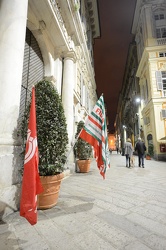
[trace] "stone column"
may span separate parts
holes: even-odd
[[[74,92],[75,78],[76,80],[75,73],[75,54],[73,53],[69,53],[65,56],[64,61],[63,77],[62,96],[62,100],[66,118],[67,123],[67,127],[69,142],[69,152],[71,149],[71,144],[73,140],[74,121],[73,104],[74,106]]]
[[[24,52],[25,38],[26,28],[27,12],[27,8],[28,0],[17,0],[13,1],[7,0],[1,0],[0,30],[0,39],[1,37],[0,46],[0,89],[1,87],[0,96],[0,144],[7,145],[13,145],[13,130],[16,128],[19,109],[21,87],[22,73]]]
[[[15,209],[16,203],[18,202],[16,185],[18,182],[18,152],[17,147],[13,147],[15,143],[14,138],[15,129],[17,128],[17,121],[19,113],[20,98],[22,75],[24,52],[26,25],[27,16],[28,0],[1,0],[0,5],[0,165],[1,169],[0,180],[0,195],[1,199],[0,206],[0,212],[7,213],[11,212],[11,208]]]

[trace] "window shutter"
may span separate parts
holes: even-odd
[[[162,90],[163,89],[162,76],[161,71],[156,71],[156,75],[157,87],[158,90]]]
[[[150,123],[150,118],[148,117],[144,117],[144,124],[146,125]]]
[[[161,112],[162,118],[165,119],[166,119],[166,109],[162,109]]]
[[[82,104],[85,108],[86,100],[86,91],[84,83],[84,80],[83,82],[83,103]]]
[[[85,92],[85,107],[87,110],[87,97],[88,91],[87,93],[87,88],[86,85],[84,90]]]
[[[92,35],[91,30],[88,30],[87,33],[87,40],[88,38],[87,43],[88,50],[90,50],[91,52],[92,48]]]
[[[24,50],[24,61],[23,66],[22,81],[21,90],[20,103],[19,118],[18,123],[21,122],[22,117],[25,111],[25,109],[27,105],[31,99],[31,94],[32,86],[43,79],[44,75],[44,64],[41,52],[38,44],[35,38],[32,33],[28,28],[26,31],[25,45]]]
[[[81,87],[80,91],[81,89],[80,96],[80,101],[82,106],[83,104],[83,79],[82,72],[80,76],[81,78],[80,87]]]

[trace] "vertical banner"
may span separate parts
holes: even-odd
[[[41,184],[38,169],[38,150],[37,139],[36,122],[36,118],[35,97],[35,89],[33,86],[32,91],[32,98],[30,110],[30,114],[28,128],[27,135],[26,150],[25,152],[24,167],[22,185],[22,190],[20,204],[20,216],[25,217],[31,225],[33,225],[37,223],[37,194],[41,193],[43,190],[43,188]]]

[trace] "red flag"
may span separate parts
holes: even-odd
[[[41,193],[43,190],[43,188],[41,184],[39,175],[38,170],[38,150],[37,141],[36,122],[36,118],[35,97],[35,89],[33,86],[32,91],[32,98],[30,110],[29,124],[28,125],[27,138],[25,155],[24,164],[24,168],[22,184],[22,191],[20,205],[20,216],[22,216],[26,218],[31,225],[33,225],[37,223],[37,194]]]
[[[108,142],[107,131],[106,120],[104,102],[103,95],[101,95],[90,115],[88,118],[86,123],[79,136],[80,137],[86,141],[91,145],[93,146],[98,167],[100,171],[100,173],[105,179],[105,175],[106,169],[110,167],[110,154],[108,148]]]

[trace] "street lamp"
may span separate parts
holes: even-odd
[[[124,124],[123,126],[123,132],[124,138],[123,136],[124,140],[124,144],[126,141],[126,128],[127,128]]]
[[[138,95],[135,99],[136,107],[136,112],[138,113],[135,113],[136,123],[135,131],[139,138],[140,136],[140,117],[139,113],[140,109],[141,99]]]
[[[126,128],[128,128],[124,125],[122,125],[123,131],[123,137],[122,141],[123,139],[122,143],[123,141],[122,145],[123,149],[122,147],[122,154],[124,157],[124,151],[126,140]]]
[[[142,100],[138,97],[135,99],[136,103],[140,103],[141,101]]]

